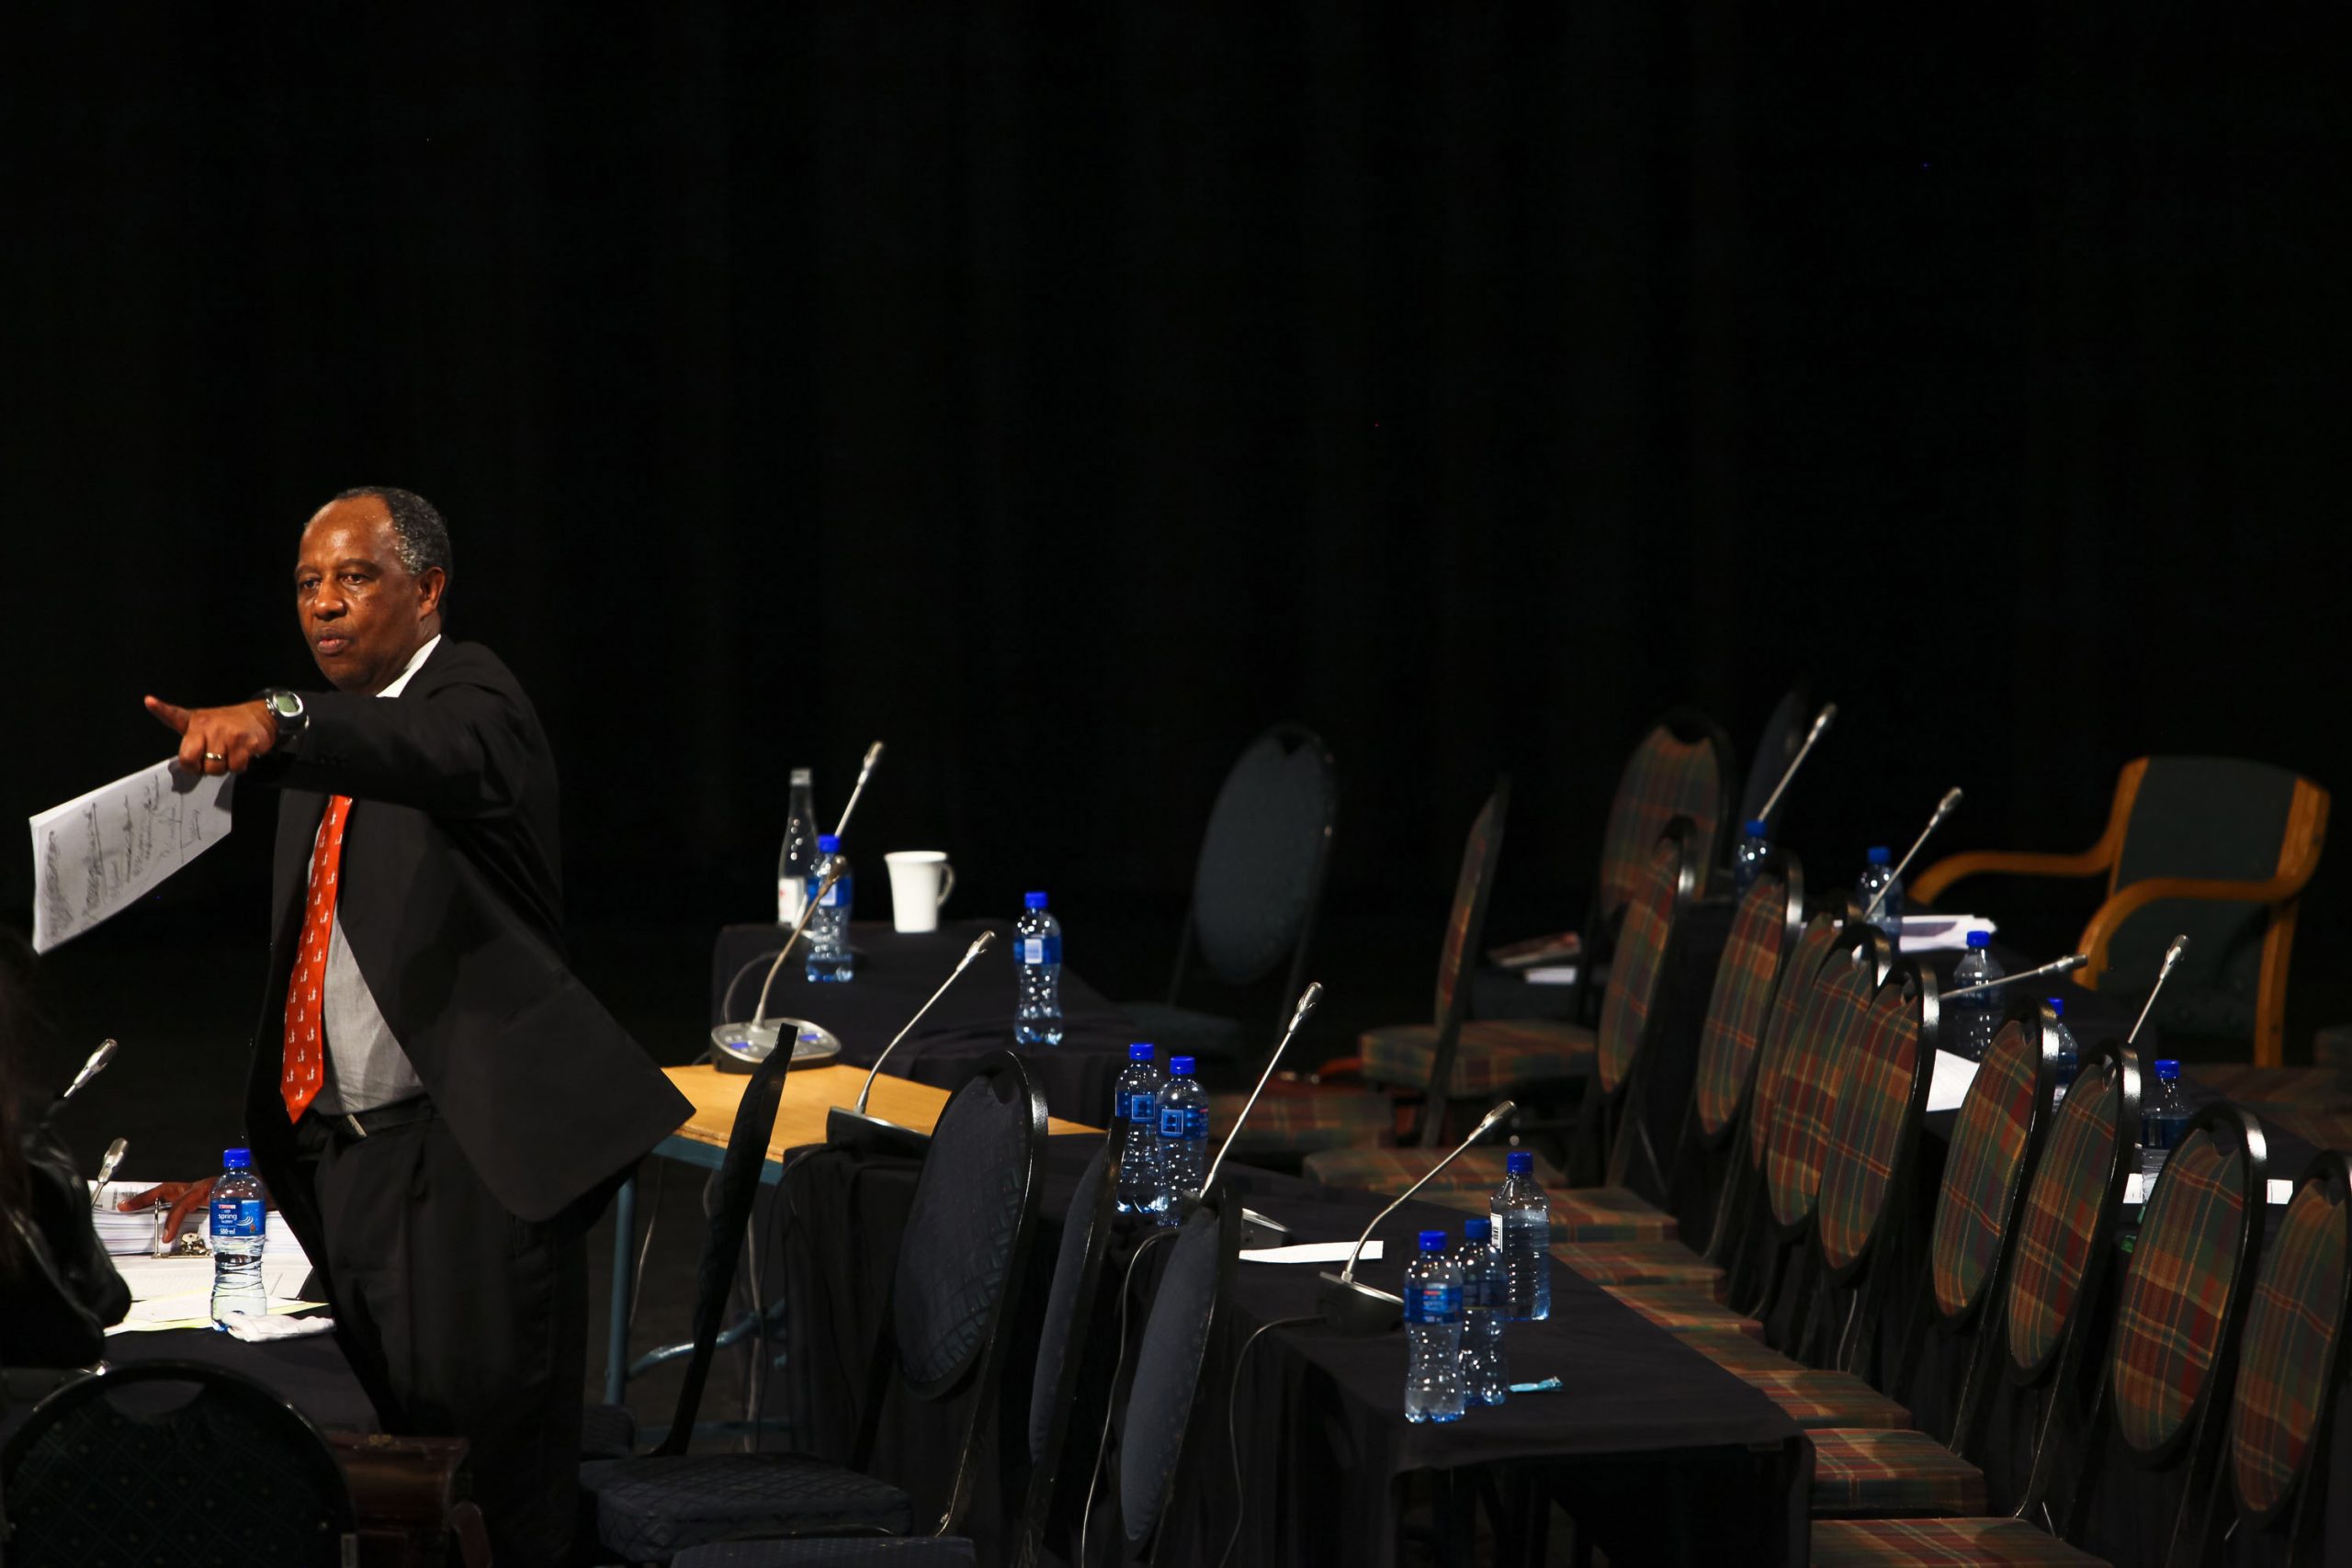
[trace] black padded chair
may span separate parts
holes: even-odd
[[[1072,1476],[1079,1440],[1096,1428],[1107,1390],[1087,1390],[1087,1355],[1100,1296],[1103,1261],[1113,1235],[1115,1172],[1107,1141],[1097,1150],[1081,1177],[1062,1235],[1047,1300],[1035,1328],[1038,1347],[1028,1417],[1029,1477],[1021,1514],[1002,1560],[1015,1568],[1030,1568],[1045,1560],[1046,1534],[1061,1504],[1061,1488]],[[673,1558],[673,1568],[813,1568],[818,1565],[922,1563],[927,1568],[961,1568],[977,1561],[975,1542],[967,1538],[942,1535],[927,1537],[790,1539],[717,1542],[689,1549]]]
[[[354,1508],[345,1478],[328,1443],[310,1421],[268,1388],[239,1373],[203,1363],[161,1360],[114,1368],[71,1382],[42,1400],[0,1452],[0,1487],[7,1507],[6,1562],[20,1568],[145,1568],[148,1564],[231,1562],[262,1568],[339,1564],[356,1545]]]
[[[697,1297],[696,1344],[677,1422],[655,1454],[582,1464],[582,1484],[594,1495],[602,1545],[632,1562],[664,1560],[692,1546],[748,1537],[951,1534],[960,1523],[986,1461],[986,1413],[992,1409],[1037,1208],[1037,1168],[1047,1126],[1044,1099],[1017,1056],[999,1051],[952,1096],[933,1131],[914,1192],[875,1348],[850,1468],[787,1453],[685,1453],[694,1408],[735,1267],[741,1222],[728,1223],[736,1185],[730,1180],[706,1258]],[[910,1401],[962,1429],[952,1472],[899,1483],[867,1473],[886,1402]],[[726,1168],[735,1166],[739,1139],[730,1139]]]
[[[1297,724],[1281,724],[1261,734],[1238,757],[1221,786],[1201,841],[1190,905],[1165,1002],[1122,1003],[1142,1039],[1153,1040],[1168,1054],[1192,1054],[1211,1079],[1242,1075],[1277,1039],[1304,982],[1306,963],[1325,881],[1336,812],[1336,761],[1319,736]],[[1221,988],[1238,990],[1261,984],[1288,958],[1286,983],[1273,1008],[1273,1032],[1255,1041],[1240,1020],[1178,1005],[1197,961]]]
[[[697,1292],[690,1359],[671,1426],[656,1453],[681,1454],[691,1438],[711,1361],[718,1346],[723,1320],[790,1063],[790,1051],[773,1052],[745,1081],[718,1177],[718,1200],[711,1213],[697,1274]],[[582,1456],[591,1461],[629,1457],[635,1448],[636,1427],[632,1410],[623,1404],[591,1404],[583,1413]]]

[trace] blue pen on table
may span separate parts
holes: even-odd
[[[1539,1382],[1517,1382],[1510,1384],[1510,1392],[1515,1394],[1556,1392],[1564,1386],[1559,1376],[1552,1376]]]

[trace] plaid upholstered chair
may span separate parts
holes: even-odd
[[[2154,1021],[2167,1036],[2249,1042],[2254,1061],[2268,1067],[2281,1064],[2288,972],[2301,893],[2318,863],[2331,803],[2328,792],[2284,769],[2235,759],[2147,756],[2125,764],[2119,776],[2110,818],[2099,842],[2079,854],[1973,851],[1939,861],[1914,879],[1912,895],[1926,905],[1962,877],[1991,873],[2030,876],[2107,877],[2107,895],[2076,944],[2091,960],[2072,980],[2086,988],[2138,998],[2151,986],[2171,935],[2189,935],[2189,950],[2157,999]]]
[[[1600,1145],[1590,1164],[1604,1168],[1610,1179],[1597,1186],[1577,1187],[1550,1183],[1555,1238],[1651,1243],[1671,1241],[1676,1222],[1623,1182],[1645,1136],[1640,1101],[1641,1066],[1663,1020],[1659,1002],[1678,954],[1674,935],[1690,904],[1701,871],[1689,832],[1676,823],[1654,848],[1649,864],[1624,912],[1619,983],[1612,987],[1599,1032],[1594,1078],[1582,1133]],[[1305,1168],[1317,1180],[1396,1191],[1419,1179],[1451,1151],[1427,1145],[1405,1149],[1340,1150],[1310,1156]],[[1503,1151],[1483,1148],[1459,1156],[1425,1191],[1432,1201],[1484,1213],[1487,1196],[1502,1179]],[[1677,1264],[1696,1261],[1677,1253]]]
[[[2042,1528],[2056,1520],[2066,1537],[2081,1540],[2089,1495],[2119,1464],[2162,1473],[2175,1510],[2165,1559],[2174,1561],[2202,1534],[2226,1414],[2222,1396],[2260,1243],[2265,1191],[2265,1149],[2257,1123],[2239,1108],[2214,1103],[2200,1113],[2171,1156],[2145,1210],[2120,1295],[2103,1370],[2086,1420],[2078,1419],[2070,1367],[2058,1371],[2025,1491],[2010,1517],[1815,1522],[1815,1564],[1973,1562],[2081,1563],[2100,1560]],[[2075,1115],[2077,1087],[2062,1108],[2049,1158],[2058,1162]],[[2031,1253],[2022,1251],[2012,1303],[2028,1282]],[[2011,1311],[2014,1363],[2018,1313]]]
[[[1360,1037],[1360,1057],[1343,1065],[1370,1083],[1419,1095],[1421,1104],[1409,1141],[1434,1147],[1444,1135],[1445,1111],[1453,1100],[1482,1100],[1511,1093],[1528,1084],[1575,1078],[1589,1071],[1594,1054],[1594,1034],[1580,1026],[1544,1020],[1468,1021],[1469,970],[1482,939],[1508,811],[1510,781],[1505,776],[1474,821],[1465,847],[1440,951],[1432,1023],[1375,1027]],[[1317,1154],[1308,1161],[1309,1174],[1335,1184],[1381,1189],[1413,1159],[1356,1140],[1335,1153]]]
[[[2342,1353],[2352,1280],[2352,1168],[2341,1152],[2322,1153],[2301,1179],[2266,1249],[2264,1265],[2247,1305],[2231,1416],[2227,1458],[2239,1540],[2254,1550],[2274,1547],[2292,1568],[2324,1562],[2326,1488],[2312,1472],[2324,1455],[2346,1364]],[[2219,1537],[2229,1523],[2218,1508],[2208,1524],[2205,1560],[2218,1559]]]
[[[1165,1001],[1121,1003],[1141,1038],[1156,1041],[1168,1055],[1193,1055],[1213,1089],[1221,1078],[1250,1078],[1287,1021],[1306,978],[1305,966],[1326,877],[1336,814],[1336,761],[1321,739],[1300,725],[1285,724],[1271,728],[1244,749],[1219,789],[1200,844],[1190,902]],[[1256,1039],[1238,1019],[1178,1005],[1196,965],[1227,994],[1257,986],[1283,969],[1287,976],[1274,1004],[1273,1032]]]

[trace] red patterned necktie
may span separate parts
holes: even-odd
[[[298,1122],[321,1088],[322,993],[336,900],[340,852],[352,797],[331,796],[311,857],[302,930],[287,999],[281,1094],[291,1121]]]

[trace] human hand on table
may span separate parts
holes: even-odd
[[[176,760],[183,771],[210,774],[243,772],[255,760],[270,751],[277,742],[277,719],[264,701],[256,700],[223,707],[187,709],[148,694],[143,705],[158,720],[182,737]]]
[[[160,1204],[170,1204],[170,1209],[163,1232],[164,1242],[167,1245],[178,1236],[187,1219],[192,1213],[201,1214],[209,1199],[213,1179],[209,1178],[198,1182],[166,1182],[119,1201],[116,1205],[118,1212],[137,1212]]]

